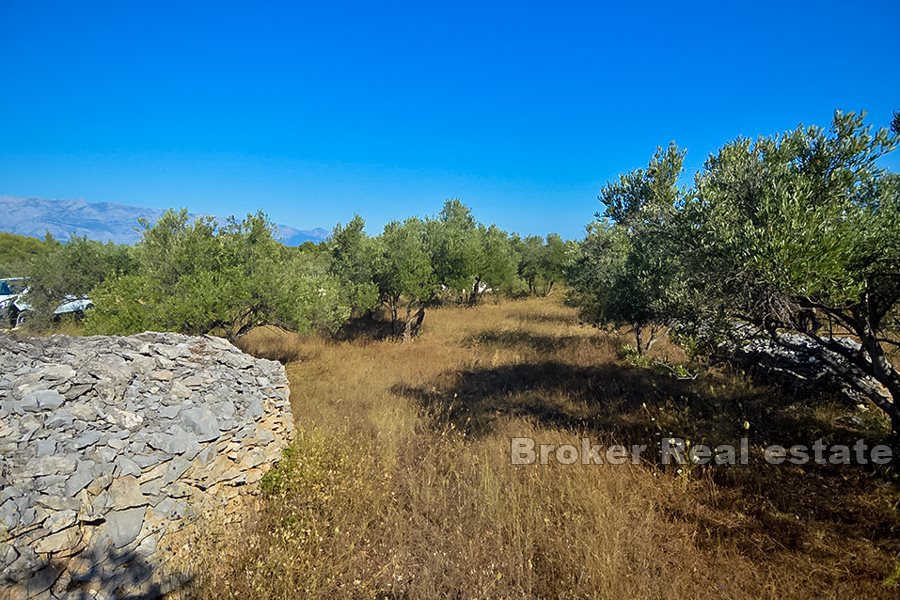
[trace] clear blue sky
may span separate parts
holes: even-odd
[[[682,3],[529,2],[285,3],[48,2],[0,0],[0,194],[101,200],[158,207],[185,206],[194,211],[223,215],[263,209],[276,221],[301,227],[330,226],[360,212],[375,231],[389,219],[436,212],[446,197],[461,197],[481,219],[521,233],[557,232],[576,237],[599,207],[596,197],[600,184],[619,173],[645,164],[655,147],[673,140],[689,150],[688,167],[697,169],[707,154],[735,136],[777,132],[804,123],[826,124],[835,108],[868,110],[871,124],[886,125],[900,105],[900,2],[736,2]],[[896,154],[886,164],[900,170]]]

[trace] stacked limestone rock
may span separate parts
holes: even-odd
[[[147,333],[129,337],[54,337],[25,340],[0,335],[0,573],[0,596],[66,597],[77,591],[114,596],[130,591],[162,590],[158,575],[168,556],[160,543],[193,518],[239,502],[239,497],[252,492],[267,469],[279,458],[292,430],[288,383],[281,364],[248,356],[219,338]]]

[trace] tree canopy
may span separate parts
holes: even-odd
[[[137,268],[131,273],[105,281],[92,292],[95,308],[88,316],[87,327],[94,331],[129,333],[145,330],[172,330],[195,334],[219,331],[233,339],[257,325],[273,324],[297,331],[334,330],[348,318],[350,310],[337,280],[273,239],[271,225],[262,214],[251,215],[242,221],[230,219],[220,228],[212,218],[199,218],[191,222],[185,210],[179,212],[169,211],[154,225],[146,225],[141,242],[136,249]]]
[[[863,115],[837,112],[829,129],[801,127],[781,135],[735,140],[710,157],[689,188],[677,188],[683,154],[672,146],[657,152],[647,169],[633,172],[606,186],[600,194],[606,208],[591,227],[571,272],[573,298],[586,317],[597,323],[676,326],[711,353],[728,338],[763,338],[781,346],[802,343],[838,354],[843,360],[840,373],[846,383],[887,412],[896,431],[900,431],[900,376],[884,350],[897,344],[900,286],[900,187],[897,176],[883,171],[878,160],[895,148],[898,138],[886,129],[875,130],[865,125]],[[881,389],[858,385],[860,375],[872,377]],[[853,344],[840,339],[842,335],[857,341]]]

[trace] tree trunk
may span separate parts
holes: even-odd
[[[403,331],[402,339],[404,343],[410,341],[413,336],[412,329],[412,314],[411,307],[407,306],[405,319]]]
[[[391,316],[391,327],[392,335],[397,336],[399,332],[398,314],[397,305],[398,301],[394,299],[390,299],[388,303],[389,308]]]
[[[421,331],[422,324],[425,316],[426,309],[424,304],[422,304],[417,311],[415,320],[413,325],[412,332],[413,337],[418,337]]]
[[[477,305],[478,301],[479,294],[479,288],[481,281],[479,278],[476,278],[474,285],[473,284],[472,292],[469,299],[469,305],[473,306]]]
[[[722,344],[721,349],[725,350],[729,359],[735,359],[751,367],[761,367],[773,375],[801,381],[807,386],[814,385],[840,389],[856,402],[861,396],[867,398],[889,417],[894,439],[900,439],[900,376],[888,360],[871,327],[862,319],[855,319],[852,329],[861,342],[848,338],[821,338],[812,333],[771,333],[764,339],[738,332],[735,338]]]
[[[875,333],[864,318],[858,317],[857,322],[856,332],[871,362],[873,378],[885,388],[890,396],[890,401],[882,397],[873,400],[891,419],[893,437],[900,438],[900,398],[900,375],[888,359]]]

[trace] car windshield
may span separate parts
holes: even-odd
[[[18,294],[22,292],[24,286],[22,281],[18,280],[0,280],[0,296],[11,295]]]

